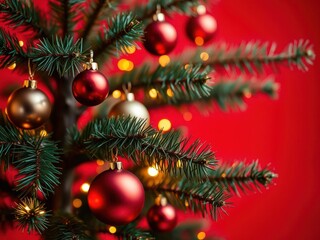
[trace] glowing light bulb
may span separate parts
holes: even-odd
[[[129,46],[127,46],[123,48],[123,52],[130,54],[132,54],[136,51],[136,47],[133,45]]]
[[[172,125],[171,124],[170,120],[166,119],[161,119],[158,124],[158,129],[164,131],[168,131],[170,130]]]
[[[19,42],[19,46],[22,47],[23,47],[24,43],[21,39]]]
[[[172,89],[168,88],[166,92],[169,97],[173,97],[174,93],[173,93]]]
[[[81,191],[86,192],[88,192],[90,187],[89,183],[83,183],[81,186]]]
[[[40,136],[45,137],[47,136],[47,131],[43,129],[43,130],[40,131]]]
[[[112,92],[112,96],[115,98],[120,98],[122,94],[121,91],[117,90],[116,90]]]
[[[117,230],[115,226],[110,226],[109,229],[108,229],[111,234],[117,233],[116,232]]]
[[[96,160],[97,165],[102,166],[103,166],[105,162],[103,160],[97,159],[99,160]]]
[[[206,52],[201,52],[200,55],[201,60],[206,61],[209,59],[209,54]]]
[[[133,62],[129,60],[125,59],[121,59],[117,62],[119,63],[117,64],[119,69],[123,71],[129,71],[133,70],[134,66]]]
[[[159,64],[163,67],[167,66],[170,62],[170,57],[167,55],[163,55],[159,57]]]
[[[149,96],[154,99],[158,97],[157,96],[158,94],[156,89],[153,88],[149,90]]]
[[[81,199],[75,198],[72,203],[75,208],[80,208],[82,206],[82,202]]]
[[[184,112],[183,115],[184,120],[187,121],[191,121],[192,119],[192,113],[190,112]]]
[[[197,239],[201,240],[205,239],[206,235],[206,233],[204,232],[199,232],[197,235]]]
[[[154,167],[149,167],[147,171],[149,176],[154,177],[158,175],[159,173],[159,171]]]
[[[194,38],[196,39],[194,40],[196,45],[198,46],[202,46],[204,43],[204,39],[203,38],[198,36],[199,37]]]
[[[14,61],[10,66],[6,67],[10,70],[14,70],[16,66],[16,64]]]

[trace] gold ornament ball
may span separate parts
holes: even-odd
[[[6,113],[10,121],[16,126],[23,129],[34,129],[39,127],[47,121],[50,116],[51,110],[51,104],[48,98],[44,92],[36,88],[36,80],[26,80],[23,87],[16,90],[9,96],[6,109]]]
[[[138,101],[135,101],[133,93],[128,93],[126,97],[127,99],[118,103],[113,106],[108,114],[108,117],[119,116],[128,117],[128,116],[145,119],[145,126],[149,126],[150,122],[150,117],[149,113],[147,109],[143,104]]]

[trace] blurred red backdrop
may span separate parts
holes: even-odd
[[[241,198],[232,198],[234,208],[228,208],[229,216],[225,216],[217,222],[212,223],[209,231],[220,237],[231,240],[254,239],[266,240],[271,239],[277,240],[290,239],[320,239],[320,230],[318,226],[320,211],[319,199],[320,195],[320,177],[318,173],[320,169],[320,162],[317,158],[320,154],[320,141],[319,120],[320,115],[319,74],[319,57],[307,73],[281,67],[276,77],[281,86],[278,99],[274,101],[264,96],[256,96],[247,100],[247,109],[243,111],[234,111],[224,112],[216,108],[212,114],[205,116],[196,109],[191,107],[192,120],[188,122],[184,121],[181,112],[173,108],[151,111],[151,121],[154,127],[161,118],[167,118],[171,120],[173,127],[186,126],[188,130],[188,135],[210,143],[218,158],[223,161],[245,160],[249,162],[258,159],[263,166],[270,163],[273,169],[279,174],[279,178],[275,180],[276,185],[260,193],[249,193]],[[239,43],[243,41],[259,40],[277,43],[279,49],[284,48],[288,43],[298,39],[309,39],[314,46],[315,51],[319,56],[320,32],[320,16],[318,12],[320,5],[317,0],[285,0],[281,1],[275,0],[264,1],[248,0],[221,0],[211,4],[210,11],[218,21],[218,32],[213,42]],[[185,17],[181,17],[181,21],[173,21],[179,32],[179,43],[174,53],[181,53],[184,48],[194,46],[185,37]],[[2,86],[3,82],[24,79],[17,74],[13,75],[6,70],[1,72]],[[135,63],[151,56],[143,50],[136,53]],[[112,67],[108,65],[104,71],[107,76]],[[2,239],[13,239],[8,235],[3,235]],[[20,233],[14,239],[21,239]],[[33,237],[24,236],[25,240]]]

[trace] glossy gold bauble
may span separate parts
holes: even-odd
[[[9,96],[6,109],[6,113],[10,121],[16,126],[23,129],[34,129],[39,127],[47,121],[50,116],[51,110],[51,105],[49,100],[45,93],[41,90],[37,89],[35,80],[26,80],[24,86],[21,88],[16,90]]]
[[[127,93],[126,98],[126,100],[120,102],[114,105],[111,109],[108,115],[108,117],[119,116],[127,117],[129,116],[144,119],[145,121],[145,126],[148,126],[150,123],[150,117],[149,113],[147,109],[143,104],[138,101],[135,100],[134,97],[133,93]]]

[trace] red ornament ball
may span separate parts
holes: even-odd
[[[216,32],[217,28],[217,22],[213,16],[207,13],[203,14],[200,14],[200,15],[189,18],[186,30],[188,38],[193,41],[198,45],[202,45],[212,39]]]
[[[162,205],[158,205],[156,204],[150,208],[147,214],[147,220],[150,227],[153,231],[162,232],[168,232],[173,230],[177,224],[177,216],[176,211],[172,205],[167,204],[163,206]]]
[[[120,170],[108,170],[103,172],[96,177],[91,184],[88,194],[88,204],[91,211],[95,217],[106,224],[118,226],[127,224],[134,220],[140,213],[144,205],[145,196],[143,186],[139,179],[135,175],[128,171],[122,169]]]
[[[162,55],[167,54],[173,50],[177,43],[177,32],[174,26],[171,24],[165,21],[154,21],[148,25],[145,30],[144,39],[145,41],[143,42],[144,46],[147,50],[150,53],[158,56]]]
[[[89,106],[94,106],[99,104],[103,102],[109,93],[109,83],[105,76],[100,72],[96,70],[91,69],[87,69],[78,74],[74,79],[72,85],[72,91],[74,96],[77,101],[84,105]]]

